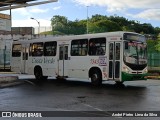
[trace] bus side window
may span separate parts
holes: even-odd
[[[96,55],[97,48],[96,47],[95,43],[94,42],[90,42],[89,45],[89,55]]]
[[[22,48],[21,44],[14,44],[12,48],[12,57],[20,57],[21,55],[21,48],[22,50],[21,46]]]
[[[59,56],[59,60],[68,60],[68,46],[62,46],[60,47]]]
[[[33,43],[32,46],[32,56],[42,56],[43,54],[43,43],[42,42],[40,43]]]
[[[105,53],[106,49],[106,38],[91,38],[89,41],[89,55],[105,55],[106,51]]]
[[[45,42],[44,47],[44,56],[56,56],[57,46],[57,42],[55,41],[51,41],[53,42]]]
[[[120,60],[120,43],[116,43],[116,60]]]
[[[88,39],[78,39],[76,40],[72,40],[71,45],[71,56],[86,56],[88,52]]]
[[[110,43],[109,46],[109,60],[113,60],[113,43]]]

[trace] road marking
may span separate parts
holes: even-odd
[[[100,109],[96,107],[92,106],[88,104],[85,104],[85,103],[80,103],[83,104],[83,105],[94,109],[98,111],[102,111],[102,114],[104,116],[104,113],[105,113],[106,116],[112,116],[112,113],[108,112],[101,109]],[[122,117],[115,117],[115,118],[122,118]],[[103,112],[104,112],[104,113]]]
[[[92,108],[98,111],[103,111],[103,110],[90,105],[89,104],[81,103],[82,104],[85,106]]]
[[[32,85],[36,86],[36,84],[35,83],[28,80],[25,80],[25,82],[30,83]]]

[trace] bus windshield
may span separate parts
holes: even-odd
[[[135,42],[129,41],[125,41],[124,44],[124,62],[127,63],[135,65],[142,65],[147,64],[147,56],[146,52],[147,48],[146,44],[145,44],[141,42]]]

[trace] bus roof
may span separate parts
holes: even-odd
[[[56,40],[61,41],[67,41],[75,39],[79,38],[78,39],[94,38],[95,36],[95,38],[98,37],[122,37],[124,33],[130,33],[140,35],[142,35],[134,32],[119,31],[115,31],[117,32],[108,32],[102,33],[90,34],[76,35],[72,35],[56,36],[50,36],[42,37],[34,39],[28,40],[17,40],[17,42],[15,41],[17,43],[21,42],[22,43],[27,43],[36,42],[40,42],[47,41],[45,42],[50,41],[58,41]]]

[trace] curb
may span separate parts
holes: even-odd
[[[2,88],[11,87],[25,83],[22,81],[15,81],[13,82],[0,84],[0,90]]]
[[[17,80],[18,80],[18,76],[0,76],[0,83],[4,83],[13,82]]]
[[[17,72],[0,72],[0,74],[17,74]]]
[[[16,75],[9,75],[10,73],[9,71],[8,75],[6,71],[5,73],[0,74],[0,88],[2,88],[14,86],[19,84],[23,82],[19,81],[18,80],[18,76]]]
[[[160,80],[160,76],[148,76],[145,78],[150,79],[155,79]]]

